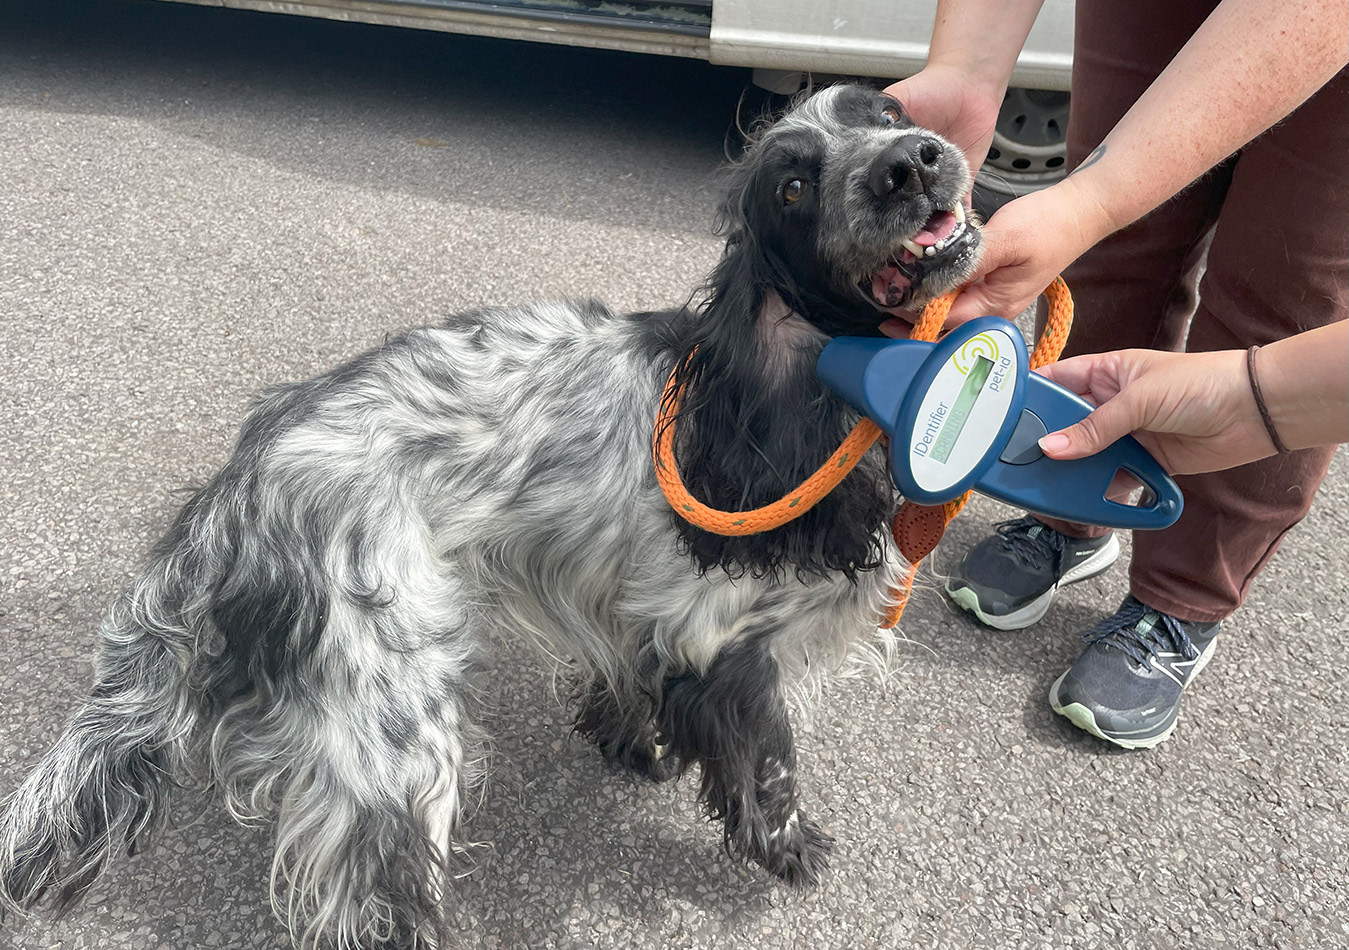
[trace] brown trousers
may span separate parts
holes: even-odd
[[[1064,272],[1076,302],[1077,319],[1064,356],[1132,347],[1198,351],[1246,348],[1349,317],[1349,72],[1343,71],[1293,114],[1163,206],[1097,245]],[[1186,621],[1213,621],[1227,617],[1243,603],[1252,582],[1288,533],[1306,514],[1335,450],[1329,448],[1298,451],[1222,472],[1177,478],[1186,498],[1182,518],[1168,530],[1135,532],[1130,576],[1131,592],[1145,603]],[[1091,0],[1077,5],[1068,159],[1073,168],[1101,141],[1216,6],[1216,0]],[[1191,274],[1210,231],[1213,236],[1195,307]],[[1051,521],[1052,526],[1080,537],[1103,530]],[[1174,140],[1165,147],[1182,154],[1188,143]],[[1154,157],[1159,164],[1170,159],[1164,150]]]

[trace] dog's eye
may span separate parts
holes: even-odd
[[[899,122],[901,118],[900,109],[896,106],[886,106],[882,111],[882,119],[888,124],[894,124]]]
[[[803,196],[805,189],[804,183],[799,179],[793,179],[785,184],[782,189],[782,196],[784,201],[789,204],[797,201]]]

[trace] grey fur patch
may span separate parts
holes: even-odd
[[[140,846],[164,817],[163,799],[177,780],[198,770],[217,786],[236,817],[274,822],[273,902],[301,945],[433,947],[446,941],[445,895],[461,856],[458,824],[483,778],[486,738],[475,717],[478,658],[496,630],[527,638],[574,670],[580,682],[578,725],[613,759],[662,779],[697,761],[704,770],[702,796],[733,851],[792,882],[813,882],[823,870],[829,839],[800,815],[787,701],[859,653],[883,657],[893,639],[875,627],[903,565],[883,523],[895,500],[880,460],[866,460],[834,500],[792,525],[730,545],[707,547],[672,514],[656,483],[649,449],[662,386],[676,365],[690,369],[690,412],[680,419],[695,480],[727,495],[768,493],[798,482],[827,456],[856,415],[815,380],[812,365],[832,316],[822,288],[793,280],[779,267],[793,241],[762,175],[773,148],[806,148],[819,163],[824,208],[803,251],[834,280],[851,274],[885,227],[850,218],[854,172],[886,134],[859,128],[876,103],[846,92],[823,93],[776,126],[737,168],[730,192],[742,205],[706,305],[677,313],[616,316],[594,301],[488,308],[409,332],[316,378],[263,393],[251,410],[229,463],[187,505],[104,623],[91,696],[0,816],[0,905],[22,911],[50,898],[59,909],[78,899],[117,850]]]

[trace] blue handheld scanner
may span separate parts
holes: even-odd
[[[921,504],[935,505],[957,498],[970,488],[1032,512],[1065,520],[1127,529],[1160,529],[1175,523],[1183,508],[1183,498],[1176,483],[1135,439],[1126,436],[1094,456],[1070,461],[1054,460],[1040,453],[1038,438],[1084,419],[1094,408],[1075,394],[1030,371],[1027,347],[1015,324],[994,316],[968,321],[937,343],[840,336],[825,346],[816,366],[821,380],[891,436],[890,458],[893,481],[906,498]],[[1109,500],[1104,495],[1120,468],[1135,476],[1151,494],[1145,505],[1127,505]]]

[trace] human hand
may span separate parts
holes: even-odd
[[[981,230],[981,255],[969,283],[961,291],[943,325],[944,332],[979,316],[992,315],[1013,319],[1026,309],[1073,260],[1113,228],[1103,224],[1105,213],[1086,192],[1070,185],[1070,178],[1054,186],[1013,200],[997,212]],[[908,338],[914,318],[898,315],[881,323],[880,332],[895,338]]]
[[[1053,186],[1013,200],[999,209],[981,229],[982,255],[971,280],[954,303],[945,325],[947,330],[980,316],[995,315],[1013,319],[1028,307],[1065,267],[1113,229],[1106,212],[1088,190],[1078,187],[1071,177]]]
[[[1247,377],[1245,352],[1178,353],[1146,350],[1128,350],[1070,358],[1041,368],[1039,374],[1099,405],[1082,422],[1041,438],[1040,447],[1049,458],[1067,460],[1093,455],[1130,432],[1171,474],[1190,474],[1225,469],[1274,454],[1274,447],[1264,427]]]

